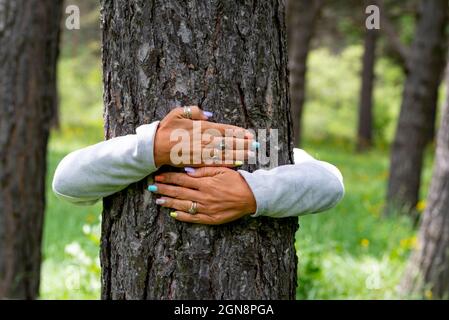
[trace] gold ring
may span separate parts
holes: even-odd
[[[193,215],[197,214],[197,202],[193,201],[192,202],[190,209],[188,211],[189,214]]]
[[[190,106],[185,106],[183,107],[184,111],[184,116],[189,119],[192,119],[192,111]]]

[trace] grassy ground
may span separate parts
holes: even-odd
[[[388,150],[386,141],[390,140],[400,99],[401,74],[386,62],[379,63],[376,108],[377,120],[376,124],[378,147],[372,151],[364,154],[354,154],[351,139],[353,135],[359,66],[352,61],[359,61],[360,48],[350,48],[337,58],[322,50],[317,50],[311,57],[309,74],[321,75],[310,79],[308,91],[309,95],[305,118],[306,130],[305,149],[315,157],[331,162],[340,168],[345,179],[346,195],[343,201],[335,208],[325,213],[301,217],[296,244],[299,260],[299,277],[297,295],[298,299],[380,299],[397,297],[396,288],[399,282],[410,251],[416,244],[416,231],[408,219],[400,216],[382,217],[383,202],[388,174]],[[100,61],[88,57],[84,59],[63,59],[60,65],[62,122],[61,129],[52,133],[48,161],[48,184],[41,294],[41,298],[74,299],[98,299],[100,288],[98,253],[99,243],[99,218],[101,211],[101,204],[91,207],[76,207],[57,199],[51,191],[50,185],[56,165],[64,155],[73,150],[102,140],[101,95]],[[427,156],[422,194],[424,200],[431,173],[432,157]],[[426,203],[422,201],[419,206],[422,210]]]

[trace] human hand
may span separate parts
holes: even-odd
[[[171,111],[160,123],[155,135],[154,150],[154,157],[156,166],[168,165],[178,167],[189,166],[194,167],[207,166],[232,166],[241,165],[248,157],[248,151],[252,148],[257,148],[258,143],[253,140],[253,135],[247,130],[236,126],[214,123],[206,121],[212,116],[212,113],[203,111],[197,106],[179,107]],[[181,156],[178,155],[181,150]]]
[[[222,167],[203,167],[198,169],[186,168],[187,173],[163,173],[155,177],[156,183],[148,187],[148,190],[163,196],[156,200],[157,205],[174,209],[171,216],[179,221],[202,224],[217,225],[227,223],[238,219],[255,212],[257,208],[256,202],[253,193],[244,179],[237,171]],[[188,213],[192,206],[193,201],[196,205],[196,214]]]

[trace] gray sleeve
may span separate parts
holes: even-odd
[[[138,127],[135,134],[111,139],[71,153],[60,162],[55,173],[52,186],[54,192],[58,197],[73,203],[84,205],[93,204],[102,198],[115,193],[125,188],[130,184],[140,180],[157,170],[154,160],[153,149],[154,138],[159,122]]]
[[[253,192],[257,205],[257,210],[253,217],[262,216],[267,216],[277,218],[296,216],[320,212],[331,208],[337,204],[344,196],[344,188],[342,176],[338,169],[328,163],[316,160],[308,155],[306,156],[311,158],[294,159],[296,164],[292,165],[285,165],[269,170],[265,170],[261,169],[251,173],[239,169],[239,171],[246,181]]]

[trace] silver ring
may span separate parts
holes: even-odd
[[[219,144],[219,146],[218,146],[220,150],[224,151],[226,148],[226,144],[224,138]]]
[[[184,113],[183,113],[186,118],[191,119],[192,119],[192,111],[190,106],[184,106],[183,109],[184,109]]]
[[[197,214],[197,202],[193,201],[192,202],[190,209],[188,211],[189,214],[193,215]]]

